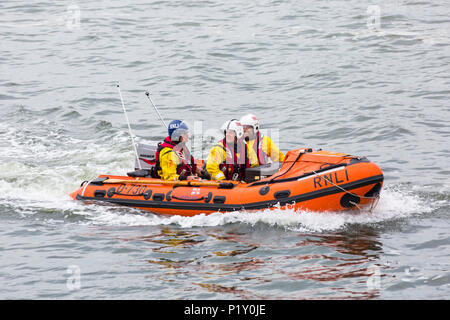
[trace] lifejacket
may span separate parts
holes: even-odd
[[[173,152],[177,155],[181,162],[177,166],[177,174],[181,176],[186,176],[193,175],[196,171],[196,166],[195,161],[193,157],[190,153],[186,146],[184,144],[180,149],[179,145],[171,140],[170,137],[166,137],[162,143],[160,142],[157,149],[155,157],[156,160],[154,174],[159,178],[158,172],[162,169],[160,165],[160,153],[164,148],[168,148],[172,150],[170,150],[165,152],[164,155],[168,152]],[[190,158],[190,164],[187,160],[187,158]]]
[[[264,152],[262,147],[264,136],[263,134],[260,134],[259,130],[256,134],[256,136],[255,140],[253,144],[253,150],[254,150],[258,160],[258,164],[261,165],[268,163],[269,156]]]
[[[247,145],[243,141],[239,140],[234,146],[233,150],[227,149],[226,139],[222,139],[218,145],[224,150],[226,154],[226,158],[219,166],[220,170],[224,173],[226,180],[243,180],[245,177],[245,170],[250,167],[250,163],[248,155]],[[239,146],[240,150],[240,159],[238,159],[237,154],[237,150]],[[244,155],[244,160],[242,160],[242,155]]]

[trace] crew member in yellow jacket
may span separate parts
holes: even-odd
[[[243,140],[243,128],[239,121],[235,119],[225,122],[221,128],[224,133],[224,138],[211,148],[206,164],[206,170],[211,177],[212,180],[234,180],[239,181],[245,179],[245,170],[250,167],[257,166],[257,160],[256,155]]]
[[[159,144],[156,154],[156,163],[155,165],[156,171],[160,179],[165,180],[195,180],[199,179],[198,174],[202,172],[201,168],[197,167],[194,159],[187,148],[186,143],[189,139],[189,129],[183,121],[179,120],[173,120],[168,127],[168,137],[165,138],[163,142]]]
[[[258,165],[262,165],[270,162],[269,159],[273,162],[284,162],[285,156],[268,136],[263,135],[259,130],[259,121],[257,117],[251,114],[247,114],[241,118],[240,123],[242,124],[244,131],[244,138],[248,143],[249,149],[253,150],[257,157]]]

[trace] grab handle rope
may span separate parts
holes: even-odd
[[[374,196],[361,196],[351,192],[332,182],[330,178],[329,180],[326,176],[323,176],[324,179],[328,182],[329,182],[336,187],[346,193],[355,197],[367,199],[374,199],[374,200],[369,210],[370,213],[375,208],[378,203],[380,196],[380,194],[379,193]],[[362,210],[358,205],[358,204],[352,201],[350,201],[348,202],[354,205],[360,210]],[[313,173],[318,174],[316,171],[312,170]]]

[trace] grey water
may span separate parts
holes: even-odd
[[[448,299],[450,292],[450,168],[450,6],[447,0],[341,1],[268,1],[172,1],[48,1],[2,0],[0,6],[0,299],[437,299]],[[378,206],[370,213],[297,212],[289,209],[210,214],[191,217],[161,216],[131,208],[74,201],[68,195],[84,181],[102,174],[124,175],[134,167],[134,155],[116,84],[120,85],[136,142],[157,141],[165,137],[165,129],[143,92],[149,90],[165,121],[182,118],[202,130],[203,144],[195,156],[203,157],[216,138],[212,133],[226,120],[251,112],[259,117],[263,129],[271,129],[282,151],[308,147],[368,157],[382,168],[385,180]]]

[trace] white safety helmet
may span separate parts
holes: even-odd
[[[259,131],[259,121],[257,117],[255,115],[251,114],[247,114],[240,119],[240,124],[241,122],[242,126],[252,126],[255,132]]]
[[[234,130],[236,134],[237,139],[241,139],[244,133],[243,127],[241,123],[236,119],[232,119],[227,121],[222,125],[221,130],[223,130],[225,135],[227,130]]]

